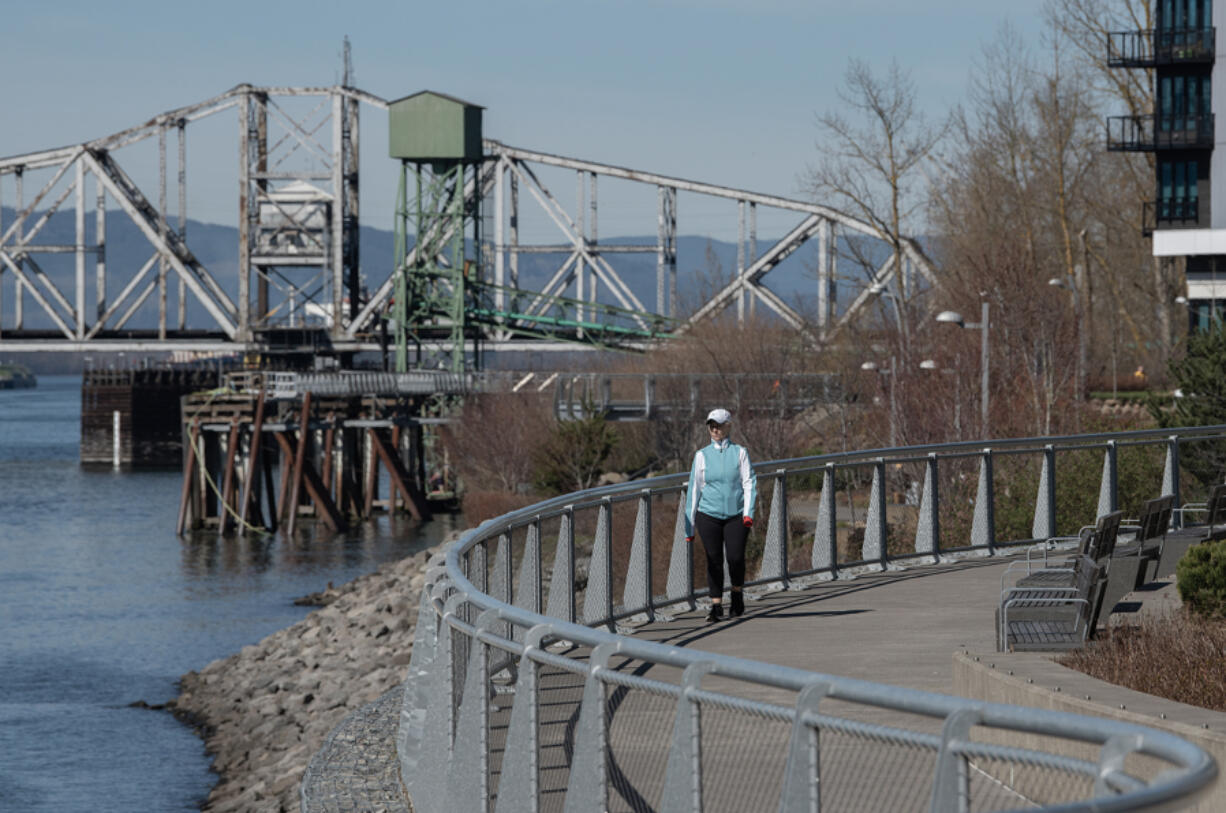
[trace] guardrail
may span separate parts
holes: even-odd
[[[1167,810],[1190,804],[1216,776],[1216,765],[1204,751],[1168,733],[1102,719],[977,702],[636,640],[617,632],[618,620],[656,618],[673,608],[691,608],[705,591],[695,588],[691,555],[679,514],[686,477],[677,475],[564,495],[483,523],[433,561],[422,597],[397,743],[403,777],[416,811],[659,810],[968,810],[1055,806],[1062,810]],[[758,477],[771,482],[765,546],[755,583],[787,584],[798,577],[833,578],[852,570],[892,567],[895,560],[985,554],[1030,540],[996,538],[994,504],[1019,498],[996,488],[995,469],[1007,465],[1012,485],[1028,470],[1036,484],[1032,536],[1054,537],[1057,524],[1057,458],[1084,468],[1086,456],[1103,455],[1098,512],[1117,509],[1121,455],[1142,455],[1150,469],[1164,468],[1156,492],[1180,494],[1180,447],[1226,440],[1226,425],[1206,428],[1004,440],[863,451],[759,464]],[[886,488],[909,473],[922,476],[914,530],[905,550],[889,543]],[[871,483],[868,511],[858,551],[837,525],[835,491],[860,476]],[[941,488],[969,488],[967,474],[978,467],[972,516],[941,524]],[[792,544],[789,505],[799,514],[805,488],[818,494],[812,543]],[[550,554],[554,561],[547,580],[543,565]]]

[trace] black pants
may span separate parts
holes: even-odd
[[[694,524],[702,541],[707,563],[707,582],[711,599],[718,600],[722,598],[724,581],[723,562],[725,554],[728,562],[731,585],[738,588],[743,586],[745,578],[745,547],[749,529],[743,525],[742,517],[738,515],[724,519],[712,517],[702,512],[697,512]]]

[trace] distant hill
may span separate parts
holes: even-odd
[[[677,239],[679,298],[683,307],[700,306],[702,297],[718,289],[717,281],[730,279],[736,264],[736,244],[686,234]],[[232,296],[236,296],[237,234],[236,227],[188,220],[186,239],[199,260],[222,284]],[[106,257],[111,296],[116,295],[126,280],[152,255],[152,247],[133,223],[120,211],[108,213]],[[803,313],[816,311],[816,244],[815,240],[791,256],[765,278],[767,286]],[[363,225],[360,229],[360,262],[365,286],[372,291],[391,273],[393,233]],[[656,254],[606,254],[605,258],[647,308],[654,308],[656,300]],[[561,255],[522,255],[520,259],[520,288],[531,291],[541,290],[563,259]],[[69,299],[75,267],[72,254],[39,255],[38,262]],[[51,218],[37,238],[39,244],[71,244],[75,239],[73,212],[58,212]],[[156,297],[151,297],[128,324],[136,329],[156,326],[157,312]],[[49,328],[52,324],[26,295],[26,327]],[[204,326],[209,322],[205,310],[189,296],[187,326]],[[11,273],[0,275],[4,281],[3,324],[12,325]],[[655,244],[656,236],[607,237],[602,244]],[[320,283],[311,281],[318,269],[291,270],[296,285],[311,289]],[[845,306],[855,285],[840,283],[839,302]],[[11,207],[0,209],[0,221],[10,225],[15,214]],[[601,284],[599,298],[607,304],[619,304]],[[87,284],[93,285],[94,261],[87,257]],[[774,240],[759,236],[759,251],[766,251]],[[93,216],[87,218],[87,243],[93,240]],[[885,255],[880,247],[870,253],[883,260]],[[849,263],[844,261],[843,274],[860,273],[849,270]],[[171,291],[175,290],[172,273]]]

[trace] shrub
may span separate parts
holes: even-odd
[[[1191,547],[1177,565],[1177,584],[1180,595],[1186,606],[1195,613],[1208,617],[1226,617],[1226,540],[1201,543]]]
[[[618,441],[617,434],[601,415],[593,412],[588,404],[584,406],[587,416],[576,420],[555,422],[549,434],[536,446],[533,456],[535,467],[534,478],[537,488],[547,493],[560,493],[587,489],[595,485],[598,478],[606,469],[606,464]]]
[[[1178,612],[1164,617],[1146,618],[1136,627],[1112,627],[1106,636],[1083,649],[1060,657],[1057,662],[1102,680],[1161,697],[1213,710],[1226,710],[1226,684],[1221,667],[1221,656],[1226,647],[1226,622],[1199,618],[1185,612]]]

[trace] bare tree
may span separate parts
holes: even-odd
[[[1108,63],[1107,38],[1114,33],[1147,31],[1154,29],[1153,4],[1147,0],[1046,0],[1044,12],[1050,28],[1067,42],[1088,71],[1096,91],[1121,114],[1142,115],[1155,112],[1153,69],[1112,69]],[[1151,255],[1147,241],[1134,240],[1130,243],[1143,242],[1146,255],[1144,265],[1148,273],[1147,308],[1157,322],[1162,363],[1168,357],[1175,338],[1170,306],[1179,271],[1177,264]],[[1142,203],[1153,198],[1155,158],[1152,153],[1118,155],[1114,157],[1118,173],[1116,180],[1131,192],[1127,214],[1136,218]],[[1116,307],[1113,316],[1126,319],[1130,317],[1121,300],[1119,287],[1113,287],[1111,293]],[[1125,269],[1140,267],[1139,261],[1126,262]],[[1109,220],[1110,213],[1101,211],[1100,216]],[[1137,222],[1133,220],[1130,229],[1137,232]],[[1134,343],[1142,340],[1134,336]]]
[[[550,425],[549,404],[545,397],[537,394],[501,393],[493,396],[474,395],[465,401],[459,422],[443,428],[443,437],[458,474],[468,489],[515,492],[532,487],[535,462],[531,451],[548,435]]]
[[[908,307],[915,292],[908,290],[902,270],[904,229],[912,225],[924,201],[923,191],[917,188],[924,166],[947,130],[946,122],[929,123],[917,105],[915,85],[909,74],[893,61],[884,76],[875,75],[865,62],[853,59],[849,64],[838,97],[851,118],[836,110],[817,117],[822,136],[817,146],[822,156],[801,181],[812,198],[850,213],[871,224],[878,237],[888,245],[896,277],[903,279],[895,305],[904,335],[907,331]]]

